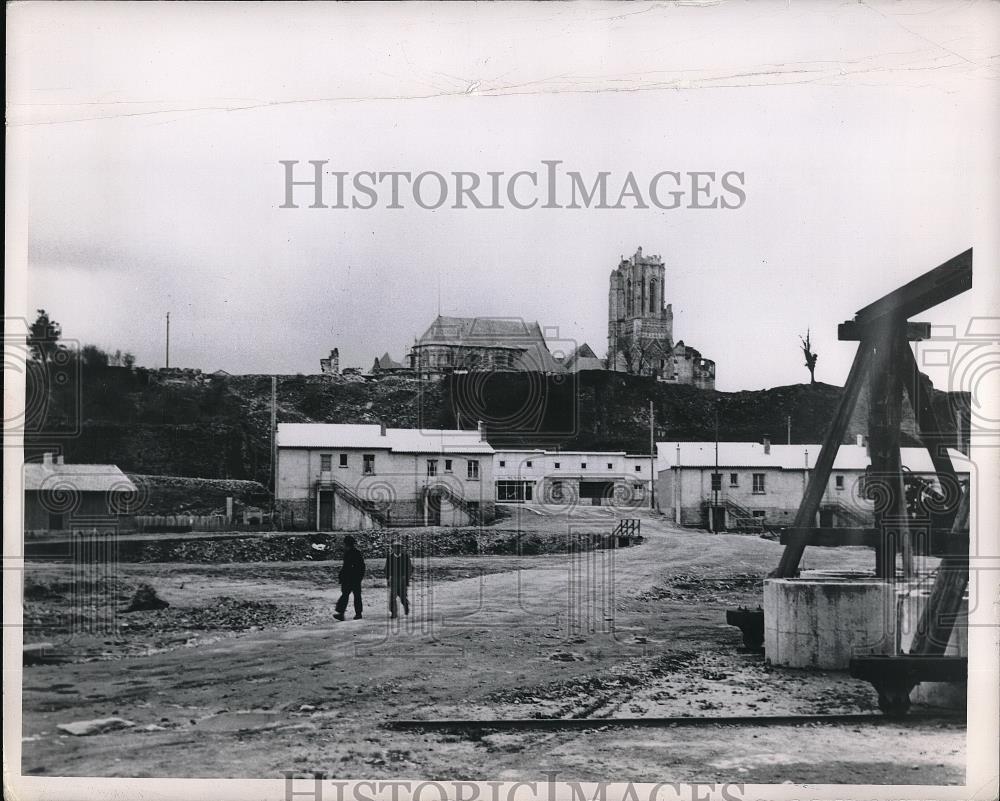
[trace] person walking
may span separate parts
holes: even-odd
[[[389,598],[389,609],[391,618],[397,618],[397,597],[401,604],[405,614],[409,615],[408,586],[412,573],[411,557],[402,550],[402,542],[397,539],[392,542],[390,551],[386,559],[385,569]]]
[[[343,621],[348,602],[349,596],[353,594],[354,612],[354,619],[362,619],[363,606],[361,591],[361,586],[365,573],[365,563],[362,552],[356,548],[356,539],[349,534],[344,540],[345,549],[343,563],[338,576],[341,586],[341,595],[336,604],[336,610],[334,616],[336,620]]]

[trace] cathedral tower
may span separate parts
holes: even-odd
[[[611,272],[609,282],[608,349],[607,363],[608,369],[649,375],[658,374],[671,355],[673,344],[673,317],[671,304],[664,305],[665,291],[665,266],[659,255],[644,256],[640,246],[630,259],[622,259],[616,269]]]

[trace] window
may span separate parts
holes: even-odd
[[[505,460],[499,460],[499,467],[504,468],[506,465]]]
[[[730,473],[730,487],[738,487],[738,473]]]
[[[445,459],[444,469],[446,473],[452,473],[452,459]]]
[[[528,501],[532,500],[532,487],[531,482],[506,480],[496,481],[497,501],[514,502]]]
[[[373,475],[375,472],[375,458],[374,454],[363,454],[363,473],[366,475]]]
[[[433,476],[437,475],[438,459],[428,459],[426,465],[427,463],[427,476]]]
[[[765,494],[765,474],[761,473],[752,473],[752,492],[755,494]]]
[[[587,469],[587,462],[581,462],[581,469]]]
[[[711,473],[711,491],[716,492],[721,491],[722,479],[722,473]]]
[[[765,510],[752,510],[752,516],[756,519],[764,519],[766,515]]]
[[[348,468],[348,456],[345,452],[339,455],[339,467],[344,468]]]
[[[551,485],[551,499],[554,501],[561,501],[563,498],[563,485],[562,481],[553,481]]]
[[[613,470],[613,463],[607,463],[607,469],[609,470]]]
[[[560,469],[560,466],[561,468],[560,462],[554,462],[554,469]]]
[[[835,486],[837,490],[844,490],[844,475],[837,475],[835,478]]]
[[[468,460],[467,465],[467,476],[468,480],[479,480],[479,460]]]
[[[320,468],[321,472],[329,472],[332,468],[332,454],[321,454],[320,459]]]
[[[531,468],[532,466],[532,462],[531,460],[527,460],[525,463],[525,465],[527,468]]]
[[[642,471],[642,466],[640,465],[636,465],[635,468],[634,468],[637,473]]]

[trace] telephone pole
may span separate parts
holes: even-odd
[[[166,318],[166,368],[169,368],[170,364],[170,313],[167,311]]]
[[[656,468],[656,459],[654,417],[654,403],[650,400],[649,407],[649,425],[650,447],[651,478],[650,481],[650,509],[655,511],[655,490]]]
[[[276,402],[277,376],[272,375],[271,380],[271,413],[270,417],[271,429],[271,462],[272,484],[272,498],[276,495],[277,487],[277,454],[276,431]]]

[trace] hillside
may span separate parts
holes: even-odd
[[[821,442],[842,390],[829,384],[783,386],[766,390],[729,393],[662,384],[649,379],[596,371],[569,376],[546,376],[528,373],[471,373],[428,382],[398,376],[366,381],[357,377],[311,375],[278,376],[277,413],[278,422],[384,423],[393,427],[474,427],[478,419],[486,422],[489,440],[496,445],[532,445],[570,449],[610,449],[649,453],[649,401],[654,403],[657,440],[713,440],[717,418],[720,440],[758,440],[767,435],[775,442],[786,442],[786,420],[790,415],[792,442]],[[78,388],[52,385],[29,422],[26,449],[31,456],[54,446],[63,448],[67,462],[113,463],[130,473],[255,480],[269,486],[271,375],[227,376],[177,370],[167,373],[141,369],[99,368],[81,371]],[[956,403],[968,409],[968,396],[934,393],[941,426],[954,437]],[[867,402],[863,395],[847,440],[865,431]],[[913,444],[914,420],[906,404],[903,444]],[[29,392],[45,394],[35,386]]]

